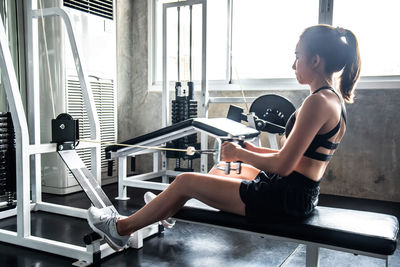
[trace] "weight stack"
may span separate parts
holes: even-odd
[[[172,118],[172,124],[174,124],[188,119],[197,118],[197,101],[193,100],[193,90],[194,92],[193,82],[188,82],[188,92],[182,91],[181,83],[177,81],[175,89],[175,100],[172,100],[172,108],[171,112]],[[194,134],[177,139],[171,142],[167,143],[167,147],[170,148],[186,149],[188,146],[192,146],[199,150],[200,145],[197,142],[197,134]],[[185,152],[167,151],[167,158],[182,158],[186,160],[191,160],[200,157],[196,154],[192,156],[188,156]]]
[[[16,189],[16,166],[15,137],[15,133],[10,112],[0,112],[0,196],[3,201],[5,200],[12,203],[12,200],[10,196],[14,196]]]

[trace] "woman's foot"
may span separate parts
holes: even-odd
[[[123,236],[119,235],[116,225],[119,215],[114,211],[111,208],[107,207],[100,209],[95,207],[91,207],[88,211],[88,218],[87,218],[89,225],[92,229],[94,231],[100,235],[114,250],[119,251],[123,249],[128,242],[130,236]]]
[[[170,219],[162,220],[160,221],[165,228],[170,229],[175,225],[176,220],[169,218]],[[154,193],[150,192],[146,192],[144,195],[144,200],[146,204],[153,200],[157,196]]]

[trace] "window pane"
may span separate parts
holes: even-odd
[[[207,75],[209,80],[219,80],[226,79],[227,21],[227,0],[213,0],[208,2],[207,9],[207,21],[208,19],[207,38],[208,43],[207,50]],[[177,61],[178,51],[177,8],[169,8],[167,11],[167,48],[168,80],[178,80],[178,75],[177,71],[178,65]],[[190,15],[189,6],[180,7],[180,80],[190,80]],[[192,12],[192,80],[201,80],[202,51],[202,5],[194,5]],[[156,81],[162,81],[162,4],[168,1],[157,1],[156,26],[156,56]]]
[[[207,2],[207,18],[208,22],[207,31],[207,44],[208,42],[207,51],[207,80],[223,80],[227,79],[226,75],[227,67],[226,65],[227,61],[227,0],[212,0]]]
[[[241,79],[256,78],[294,78],[294,73],[291,67],[295,59],[294,52],[298,39],[303,30],[307,27],[318,23],[318,5],[319,1],[313,0],[302,1],[290,0],[271,1],[259,0],[234,0],[233,7],[233,39],[232,44],[233,78],[236,79],[236,72]]]
[[[333,24],[340,27],[347,28],[354,32],[358,39],[362,62],[361,75],[366,76],[393,75],[400,75],[400,36],[399,32],[400,24],[400,18],[399,14],[400,8],[400,1],[396,0],[386,0],[382,1],[366,0],[335,0],[333,11]]]

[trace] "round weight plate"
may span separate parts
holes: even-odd
[[[58,115],[56,119],[63,120],[73,120],[73,118],[70,114],[66,113],[62,113]]]
[[[296,110],[293,104],[287,99],[281,96],[273,94],[269,94],[258,97],[252,104],[250,108],[250,112],[254,112],[257,117],[261,119],[283,127],[285,127],[286,123],[291,115]],[[281,134],[285,131],[279,127],[274,127],[273,125],[267,124],[264,130],[271,133],[279,133]]]

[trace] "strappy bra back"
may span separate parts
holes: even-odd
[[[304,154],[304,156],[317,160],[322,161],[328,161],[332,158],[333,154],[326,154],[318,152],[317,151],[318,148],[321,147],[332,150],[337,149],[339,144],[328,140],[335,135],[340,129],[342,120],[340,119],[338,124],[330,131],[324,134],[317,134],[314,138]],[[343,99],[333,88],[325,86],[320,88],[312,93],[315,94],[322,90],[330,90],[338,96],[341,101],[341,114],[346,124],[347,117]],[[294,125],[296,120],[296,115],[295,117],[296,112],[294,112],[289,119],[286,125],[285,129],[285,133],[286,137],[288,137]]]

